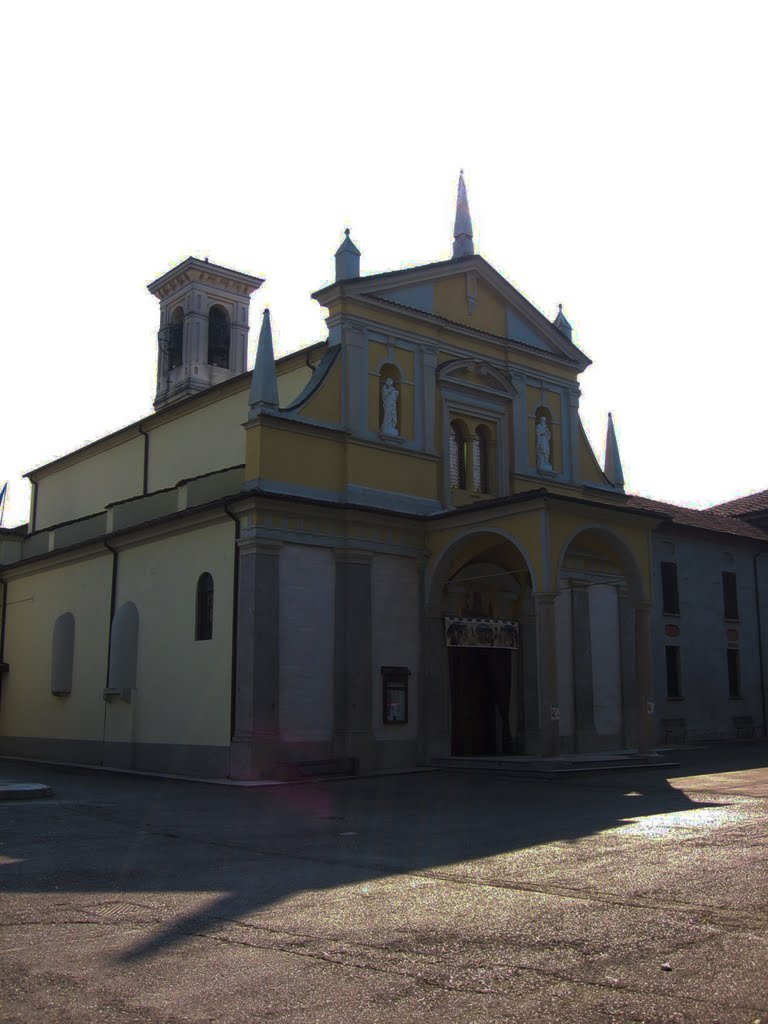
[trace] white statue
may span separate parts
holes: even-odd
[[[397,400],[399,393],[393,382],[392,378],[388,377],[382,387],[382,395],[383,415],[381,427],[381,433],[388,436],[398,437],[397,422]]]
[[[545,416],[541,415],[536,426],[536,444],[537,466],[538,470],[543,470],[552,471],[551,458],[551,431],[549,430]]]

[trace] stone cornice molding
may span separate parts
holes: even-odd
[[[147,285],[148,291],[158,298],[162,299],[186,286],[196,284],[212,286],[248,297],[264,283],[263,279],[192,257],[190,257]]]

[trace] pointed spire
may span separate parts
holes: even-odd
[[[472,225],[469,209],[466,187],[462,169],[460,173],[458,184],[454,233],[453,252],[453,259],[474,255],[474,249]]]
[[[572,327],[563,312],[563,305],[561,302],[558,306],[558,313],[553,322],[554,326],[570,341],[572,340]]]
[[[605,452],[605,457],[604,472],[610,483],[612,483],[615,487],[623,489],[624,485],[624,480],[623,471],[612,416],[609,411],[608,416]]]
[[[360,252],[350,238],[350,228],[345,228],[345,238],[335,254],[336,281],[360,277]]]
[[[277,408],[279,403],[269,308],[265,308],[259,339],[249,398],[249,402],[252,412],[258,411],[263,407]]]

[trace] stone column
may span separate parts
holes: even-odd
[[[554,594],[535,594],[534,598],[536,613],[536,627],[539,711],[540,753],[545,756],[557,756],[559,752],[559,722],[552,718],[552,707],[558,704],[557,675],[557,660],[555,638]]]
[[[572,635],[572,660],[574,699],[574,730],[575,750],[579,752],[594,751],[596,747],[596,733],[594,721],[594,703],[590,609],[588,588],[586,584],[572,580],[570,584],[571,599]]]
[[[449,728],[449,701],[450,677],[443,616],[439,613],[427,612],[425,616],[423,634],[422,679],[423,698],[421,708],[420,733],[424,733],[425,760],[437,756],[449,756],[451,752],[451,740]]]
[[[271,763],[276,756],[279,740],[279,542],[249,542],[240,544],[239,570],[234,732],[231,748],[230,774],[235,778],[257,778],[260,769]]]
[[[371,555],[366,552],[342,550],[336,552],[335,615],[334,637],[335,647],[334,670],[334,748],[336,755],[356,758],[361,771],[374,767],[375,749],[372,728],[373,709],[372,704],[372,628]]]
[[[647,702],[654,700],[651,631],[651,605],[647,603],[637,603],[635,607],[635,639],[637,674],[637,701],[638,747],[641,752],[651,751],[655,745],[655,718],[648,714]]]
[[[640,742],[638,727],[638,698],[637,669],[635,647],[635,610],[626,587],[618,586],[618,590],[622,712],[622,742],[624,747],[631,748],[638,747]]]

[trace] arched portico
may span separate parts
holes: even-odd
[[[538,510],[538,543],[529,551],[508,529],[484,524],[453,538],[425,570],[425,613],[422,722],[428,723],[424,752],[428,756],[538,753],[546,756],[632,748],[649,749],[652,737],[647,703],[652,691],[650,676],[649,581],[642,562],[648,536],[617,523],[575,521],[572,510],[544,509]],[[512,652],[487,649],[476,643],[471,621],[516,622],[520,643]],[[458,619],[458,642],[447,630]],[[465,619],[470,621],[468,636],[461,636]]]
[[[650,603],[647,580],[630,545],[619,533],[601,524],[584,523],[565,536],[558,553],[554,607],[554,627],[557,638],[557,687],[559,750],[583,752],[622,748],[649,749],[652,737],[648,702],[651,696]]]
[[[492,528],[466,533],[449,545],[427,572],[426,599],[424,720],[429,722],[429,756],[484,756],[524,753],[538,745],[538,716],[536,684],[536,640],[533,589],[535,577],[531,560],[508,533]]]

